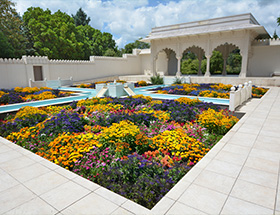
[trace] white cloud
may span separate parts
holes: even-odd
[[[46,9],[47,7],[53,12],[60,10],[69,14],[75,14],[78,8],[82,7],[85,12],[91,17],[91,26],[98,29],[112,33],[119,47],[123,47],[126,43],[131,42],[139,38],[148,35],[152,27],[181,23],[219,17],[251,12],[255,17],[268,31],[272,35],[276,28],[280,31],[279,27],[277,27],[276,19],[280,16],[280,5],[277,0],[245,0],[194,0],[164,0],[160,1],[136,0],[109,0],[105,1],[99,0],[39,0],[14,0],[17,4],[16,9],[22,14],[30,6],[38,6]]]

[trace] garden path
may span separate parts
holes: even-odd
[[[262,99],[253,99],[239,109],[247,113],[197,165],[151,210],[145,208],[56,165],[0,137],[0,214],[55,214],[59,215],[78,214],[276,214],[280,214],[280,106],[280,88],[272,87]]]

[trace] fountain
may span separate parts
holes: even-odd
[[[135,95],[134,90],[134,83],[117,83],[115,79],[113,83],[101,84],[96,84],[96,90],[97,92],[96,97],[102,97],[106,96],[115,97],[119,97],[117,98],[124,96],[131,96]]]

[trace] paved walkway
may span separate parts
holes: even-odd
[[[280,88],[273,88],[260,100],[252,100],[242,107],[240,111],[246,111],[246,114],[223,138],[152,210],[151,211],[110,191],[80,177],[0,137],[0,214],[55,214],[59,215],[78,214],[275,214],[280,215],[280,175],[279,171],[280,157]]]

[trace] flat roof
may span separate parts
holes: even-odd
[[[269,35],[265,28],[259,24],[251,13],[242,14],[238,15],[223,17],[211,19],[178,24],[152,28],[151,33],[145,38],[140,41],[146,42],[150,42],[152,40],[184,36],[197,35],[213,33],[229,31],[235,31],[239,30],[250,29],[256,31],[258,35],[262,35],[269,36]]]

